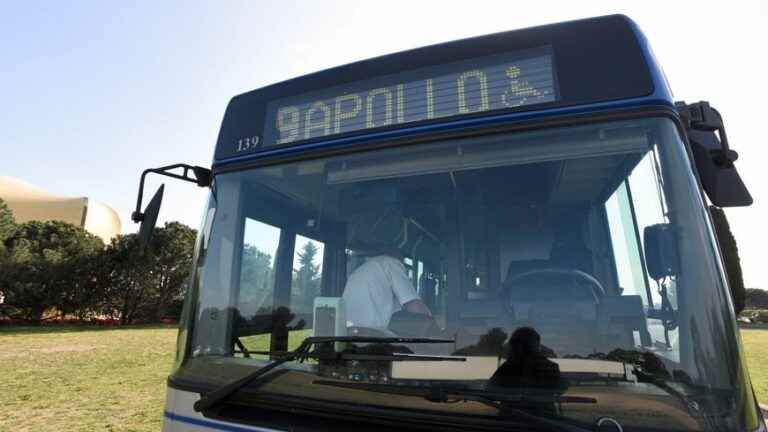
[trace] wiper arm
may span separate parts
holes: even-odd
[[[378,337],[348,336],[329,336],[325,337],[309,337],[304,339],[296,350],[284,353],[282,357],[277,359],[241,378],[226,384],[204,395],[192,406],[197,413],[209,409],[223,401],[241,389],[284,363],[295,360],[302,361],[308,358],[323,356],[310,353],[311,348],[318,344],[336,342],[363,343],[384,343],[388,344],[401,343],[407,344],[438,343],[454,343],[454,340],[448,339],[422,338]],[[359,360],[394,360],[398,359],[407,360],[443,360],[449,358],[440,356],[419,356],[403,354],[371,355],[357,354]],[[459,361],[466,360],[460,357],[453,357]],[[342,357],[335,357],[341,359],[346,359]]]
[[[439,403],[453,403],[463,401],[472,401],[479,402],[497,409],[505,413],[562,431],[573,432],[590,432],[592,431],[560,420],[531,413],[509,405],[517,403],[579,403],[596,404],[597,399],[589,397],[552,395],[547,396],[541,395],[536,396],[520,394],[509,394],[494,392],[476,391],[455,387],[399,385],[366,383],[325,380],[314,380],[313,384],[323,385],[397,395],[422,397],[430,402]]]
[[[656,376],[644,371],[636,365],[631,365],[633,373],[639,382],[650,384],[666,392],[671,396],[675,398],[685,407],[689,414],[699,423],[703,423],[706,430],[719,430],[723,428],[713,422],[713,419],[707,416],[702,413],[700,403],[694,400],[688,395],[670,386],[667,379],[662,377]]]

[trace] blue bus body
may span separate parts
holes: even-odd
[[[234,97],[227,108],[216,148],[213,164],[214,169],[245,161],[299,154],[306,151],[376,141],[503,124],[651,106],[674,108],[672,92],[647,40],[635,23],[623,14],[551,25],[468,39],[394,54],[330,69],[269,86]],[[549,35],[566,29],[564,38],[591,32],[598,25],[608,25],[611,31],[622,31],[624,38],[630,38],[636,47],[627,58],[634,68],[640,67],[645,75],[638,78],[647,82],[639,84],[618,79],[612,84],[618,88],[609,95],[594,97],[581,97],[585,102],[564,100],[555,107],[532,107],[507,113],[493,111],[467,118],[448,119],[426,125],[395,127],[347,136],[308,140],[297,145],[274,148],[262,145],[240,154],[234,151],[236,137],[259,136],[263,125],[254,125],[252,120],[261,112],[251,105],[263,105],[271,99],[289,93],[302,92],[340,82],[336,77],[343,76],[352,81],[364,78],[369,71],[379,70],[383,65],[399,65],[438,50],[449,50],[453,58],[459,58],[468,47],[503,37],[523,43],[533,34],[545,42],[537,40],[536,44],[547,43]],[[600,51],[603,40],[595,38],[592,43],[594,52],[592,60],[601,60],[609,63]],[[598,78],[584,82],[585,87],[600,89],[605,84]],[[615,74],[628,73],[627,67],[616,63]],[[560,69],[557,76],[567,76],[571,71]],[[609,52],[604,56],[615,55],[615,52]]]

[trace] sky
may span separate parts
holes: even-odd
[[[768,215],[768,170],[763,168],[768,155],[763,102],[768,99],[766,43],[768,39],[768,1],[669,2],[573,1],[551,2],[476,1],[295,2],[287,1],[159,2],[59,2],[9,1],[0,3],[0,173],[19,178],[62,196],[85,196],[108,204],[119,212],[125,233],[137,230],[130,218],[142,169],[180,162],[209,167],[224,108],[233,95],[303,74],[354,61],[411,48],[483,34],[612,13],[623,13],[634,19],[647,35],[678,100],[709,100],[724,116],[731,145],[742,155],[736,165],[756,200],[752,207],[726,210],[740,249],[746,285],[768,289],[768,266],[764,266],[765,220]],[[168,179],[159,221],[178,220],[197,228],[206,196],[204,188]],[[148,194],[162,182],[153,178],[148,185]]]

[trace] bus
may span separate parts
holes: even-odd
[[[179,329],[175,361],[168,379],[163,431],[467,430],[551,431],[765,431],[745,363],[723,258],[708,208],[751,205],[751,197],[734,166],[738,154],[730,148],[721,115],[707,102],[676,102],[644,35],[629,17],[614,15],[499,33],[410,50],[316,72],[235,96],[226,108],[211,167],[177,164],[144,171],[134,221],[141,221],[140,238],[149,240],[160,208],[162,186],[142,212],[143,181],[147,174],[160,174],[192,182],[209,190]]]

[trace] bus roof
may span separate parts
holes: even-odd
[[[517,120],[644,105],[673,105],[671,93],[646,40],[634,22],[624,15],[611,15],[470,38],[372,58],[295,78],[236,96],[229,102],[221,127],[214,157],[214,165],[263,156],[291,153],[320,146],[343,145],[361,141],[384,140]]]

